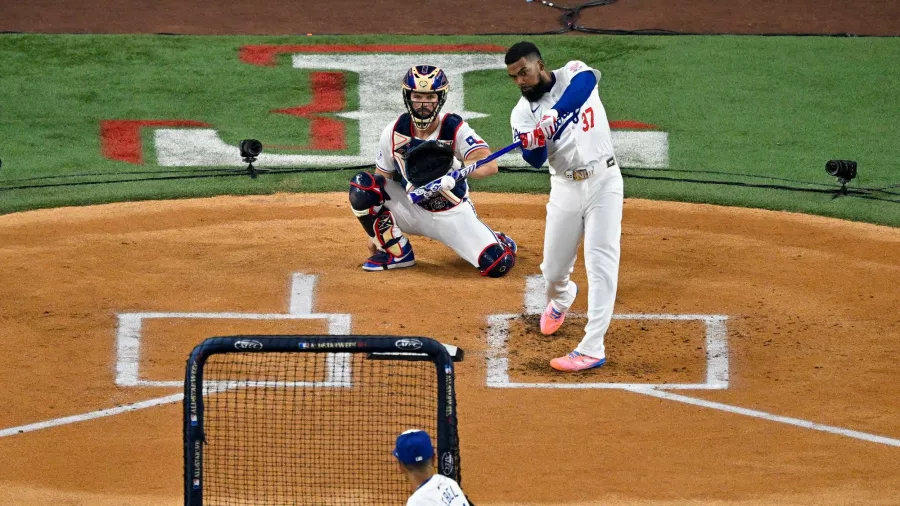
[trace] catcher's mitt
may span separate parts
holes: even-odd
[[[405,166],[408,180],[414,187],[419,187],[441,177],[449,172],[452,166],[454,155],[453,149],[447,145],[431,139],[415,147],[406,153]]]

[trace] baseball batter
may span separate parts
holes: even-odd
[[[578,371],[602,366],[606,360],[604,337],[611,321],[617,288],[623,199],[623,180],[614,155],[609,124],[596,87],[601,74],[580,61],[571,61],[561,68],[551,71],[547,70],[538,48],[530,42],[520,42],[509,48],[505,58],[508,74],[523,95],[510,114],[514,137],[522,141],[524,159],[537,169],[549,160],[551,188],[547,209],[542,270],[549,302],[540,319],[541,332],[548,335],[559,329],[578,292],[576,284],[570,280],[580,241],[584,237],[584,253],[588,282],[588,319],[584,337],[575,350],[565,356],[551,359],[551,367],[561,371]]]
[[[435,474],[433,462],[434,450],[429,434],[425,431],[412,429],[404,432],[398,436],[393,454],[397,458],[400,470],[407,478],[411,486],[413,493],[407,501],[407,506],[470,506],[470,503],[456,481],[443,475]]]
[[[371,241],[370,257],[361,267],[367,271],[380,271],[414,266],[415,262],[412,246],[404,233],[429,237],[447,245],[466,261],[478,268],[483,276],[500,277],[508,273],[515,264],[517,247],[514,241],[504,234],[495,232],[480,220],[470,199],[466,177],[456,180],[448,176],[448,172],[487,157],[491,152],[486,142],[457,114],[440,113],[450,87],[445,73],[439,67],[420,65],[409,69],[402,81],[403,98],[407,111],[383,130],[375,162],[376,173],[360,172],[351,179],[348,201]],[[433,197],[414,205],[406,196],[409,192],[440,177],[441,191]],[[483,165],[468,176],[474,178],[484,177],[497,173],[497,162],[490,162]]]

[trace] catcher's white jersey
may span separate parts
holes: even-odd
[[[397,228],[393,235],[408,234],[425,236],[443,243],[452,249],[462,258],[477,268],[481,254],[490,244],[496,244],[498,240],[493,230],[481,221],[470,198],[466,181],[459,181],[453,190],[441,192],[439,208],[412,204],[405,194],[409,188],[401,186],[406,184],[404,161],[402,153],[404,149],[428,140],[438,139],[440,131],[447,127],[446,139],[452,136],[455,156],[454,168],[459,168],[463,159],[476,149],[490,147],[466,122],[457,116],[453,118],[448,114],[441,114],[441,124],[434,134],[425,139],[415,137],[413,132],[401,128],[399,133],[396,121],[389,124],[382,133],[379,151],[376,155],[376,167],[380,170],[392,174],[398,170],[403,177],[401,181],[387,180],[384,187],[390,197],[385,204],[391,211]]]
[[[407,506],[469,506],[469,503],[456,481],[446,476],[435,474],[415,491],[406,502]]]
[[[563,173],[567,170],[583,167],[592,161],[601,161],[614,157],[610,128],[606,114],[596,85],[585,103],[573,113],[561,117],[559,129],[552,139],[548,139],[547,144],[550,173],[554,175]],[[573,60],[563,67],[553,71],[556,81],[552,88],[536,102],[530,102],[522,97],[511,112],[511,124],[516,141],[521,133],[531,132],[539,122],[544,112],[552,108],[560,99],[574,76],[580,72],[591,71],[599,83],[600,72],[589,67],[581,61]]]
[[[420,139],[415,137],[414,132],[410,131],[408,136],[398,135],[395,131],[395,124],[391,123],[386,126],[381,135],[375,163],[379,170],[390,173],[400,170],[402,175],[406,178],[403,156],[396,151],[416,138],[419,142],[438,139],[444,122],[447,118],[448,113],[441,113],[439,121],[439,127],[429,137]],[[487,143],[463,120],[456,128],[454,139],[454,153],[455,157],[453,169],[459,169],[467,156],[473,151],[480,148],[488,148]]]

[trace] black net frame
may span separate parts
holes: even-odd
[[[187,361],[183,410],[185,505],[403,504],[410,493],[391,453],[395,437],[408,428],[427,429],[435,444],[434,470],[461,482],[453,361],[462,360],[462,351],[428,338],[388,336],[244,335],[209,338],[194,348]]]

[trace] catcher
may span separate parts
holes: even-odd
[[[495,232],[479,219],[470,200],[466,178],[455,180],[447,176],[448,172],[491,155],[489,147],[459,115],[439,112],[447,97],[449,82],[441,68],[426,65],[412,67],[405,75],[402,84],[403,97],[407,112],[386,127],[381,136],[374,175],[368,172],[357,173],[350,181],[349,199],[351,207],[371,240],[370,249],[371,256],[361,267],[368,272],[410,267],[416,264],[412,247],[404,233],[429,237],[449,246],[462,258],[478,268],[483,276],[500,277],[508,273],[515,264],[517,247],[514,241],[502,233]],[[406,196],[409,191],[443,177],[440,193],[429,199],[414,205]],[[473,172],[468,177],[481,178],[497,173],[497,162],[488,162]]]

